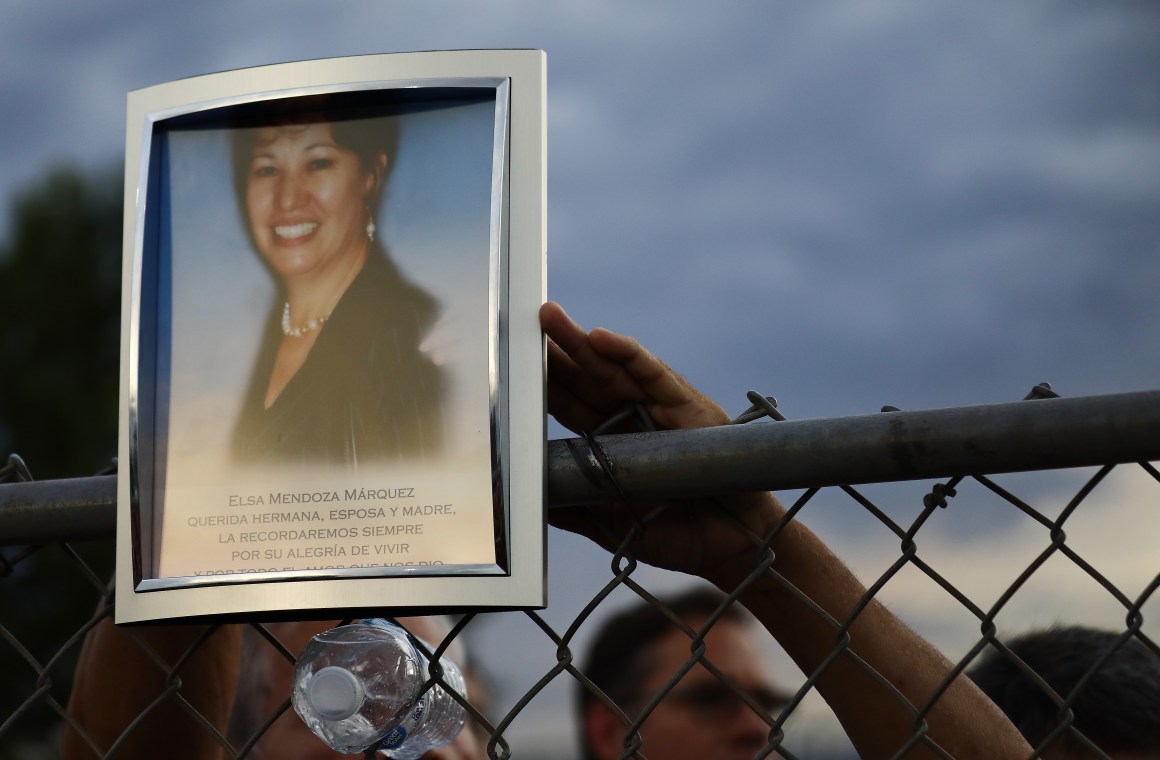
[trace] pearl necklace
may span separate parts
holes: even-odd
[[[299,337],[305,334],[319,329],[328,320],[330,315],[327,315],[310,319],[303,327],[292,327],[290,321],[290,307],[288,302],[285,302],[281,323],[281,328],[284,335],[288,337]]]

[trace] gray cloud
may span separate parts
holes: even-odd
[[[0,100],[5,110],[0,198],[9,198],[56,162],[109,163],[122,151],[125,91],[176,78],[229,68],[334,55],[462,47],[543,47],[549,52],[549,291],[588,326],[600,324],[634,334],[731,410],[740,410],[750,387],[777,395],[789,417],[870,413],[886,402],[910,408],[1016,400],[1034,383],[1049,378],[1067,395],[1154,388],[1160,375],[1160,102],[1160,10],[1147,3],[977,3],[941,5],[902,0],[865,5],[750,2],[638,4],[606,2],[319,2],[163,4],[123,0],[85,6],[7,3],[0,11]],[[553,561],[606,574],[607,558],[562,539]],[[554,581],[553,600],[569,610],[571,594]],[[496,654],[502,668],[516,655]]]

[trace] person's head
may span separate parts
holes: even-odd
[[[396,139],[392,119],[364,118],[365,110],[343,110],[330,103],[311,99],[281,102],[265,111],[249,112],[232,133],[234,185],[248,236],[267,265],[282,279],[326,271],[327,267],[346,266],[363,255],[373,234],[379,200]]]
[[[1053,628],[1023,635],[1007,643],[1007,647],[1064,700],[1069,700],[1074,717],[1073,726],[1114,760],[1132,760],[1160,757],[1160,655],[1133,637],[1121,643],[1119,634],[1075,626]],[[994,649],[967,673],[991,700],[996,703],[1034,748],[1043,742],[1061,724],[1061,707],[1002,652]],[[1096,757],[1070,729],[1053,742],[1043,756],[1052,760],[1067,760]]]
[[[700,663],[691,668],[653,710],[641,728],[641,752],[652,760],[679,760],[683,758],[751,758],[768,743],[769,728],[765,718],[751,710],[728,685]],[[597,633],[581,671],[633,720],[641,711],[691,659],[692,639],[663,613],[648,603],[642,602],[609,619]],[[706,658],[738,688],[775,716],[787,699],[772,688],[751,635],[751,620],[740,607],[727,607],[705,636]],[[627,725],[581,684],[578,703],[581,743],[586,760],[607,760],[623,753]],[[681,622],[697,632],[721,607],[725,597],[714,591],[698,589],[660,600]]]
[[[259,634],[248,628],[244,644],[244,657],[230,728],[230,738],[237,746],[247,741],[290,696],[293,665]],[[341,756],[316,737],[292,709],[286,709],[264,733],[247,757],[256,760],[332,760]],[[421,760],[481,760],[487,756],[476,722],[469,717],[460,733],[452,743],[424,754]],[[302,650],[313,636],[337,625],[338,621],[271,624],[267,627],[289,651],[296,654]],[[398,618],[398,622],[414,635],[433,647],[439,646],[450,630],[450,621],[440,616]],[[446,652],[461,668],[468,683],[468,697],[475,707],[480,705],[479,684],[460,639],[455,639]]]

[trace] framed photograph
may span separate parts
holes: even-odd
[[[323,618],[386,608],[403,611],[544,607],[544,350],[536,313],[545,296],[545,56],[540,50],[498,50],[389,54],[283,64],[200,76],[129,93],[126,156],[116,622],[224,616]]]

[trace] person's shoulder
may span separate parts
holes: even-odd
[[[406,326],[417,331],[420,336],[433,325],[439,315],[439,304],[434,295],[406,277],[385,250],[376,246],[370,251],[363,271],[351,290],[358,286],[358,292],[354,294],[360,305],[367,310],[391,318],[396,327]]]

